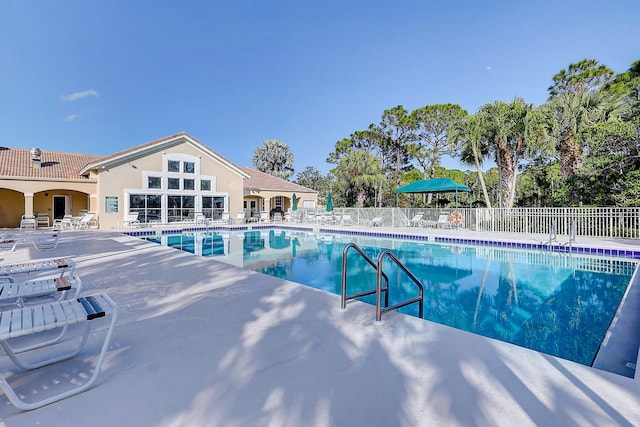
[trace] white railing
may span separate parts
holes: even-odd
[[[382,217],[384,227],[405,227],[409,225],[409,221],[416,213],[424,213],[423,221],[437,221],[442,213],[460,212],[464,218],[460,227],[469,230],[490,232],[573,236],[636,239],[640,239],[640,207],[567,207],[565,208],[514,208],[510,209],[492,208],[342,208],[335,208],[333,212],[338,215],[349,214],[354,223],[366,223],[375,217]],[[301,209],[302,223],[309,212],[322,211],[319,209]]]

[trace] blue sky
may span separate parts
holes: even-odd
[[[238,165],[251,166],[252,152],[268,139],[283,140],[295,155],[295,174],[312,165],[325,174],[332,166],[324,162],[338,141],[379,121],[384,110],[400,104],[408,110],[436,103],[456,103],[472,113],[485,103],[519,97],[537,105],[545,101],[553,75],[573,62],[591,57],[621,73],[640,57],[640,4],[637,0],[585,1],[459,1],[455,2],[316,0],[192,1],[59,1],[0,1],[0,145],[16,147],[105,155],[182,131],[187,132]],[[454,160],[446,160],[445,167],[460,167]]]

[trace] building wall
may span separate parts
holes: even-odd
[[[136,158],[128,158],[126,162],[98,171],[97,207],[99,214],[101,228],[116,229],[127,214],[129,209],[129,194],[134,193],[157,194],[167,194],[166,183],[163,178],[162,189],[147,189],[148,176],[162,174],[166,171],[166,163],[168,158],[182,158],[195,160],[200,164],[196,175],[211,177],[214,182],[212,190],[216,193],[223,194],[228,197],[229,213],[242,209],[243,187],[243,180],[241,176],[231,170],[225,165],[188,142],[183,142],[176,145],[163,148]],[[117,213],[107,213],[106,197],[117,197]],[[173,194],[197,194],[197,192],[181,191],[174,191]]]
[[[13,228],[19,225],[21,217],[24,212],[24,198],[22,193],[17,191],[4,189],[0,189],[0,228]]]
[[[53,223],[53,195],[65,195],[71,197],[72,203],[72,214],[77,215],[81,209],[90,209],[88,202],[91,195],[95,194],[97,185],[95,180],[77,181],[56,180],[48,181],[41,181],[30,179],[0,179],[0,227],[14,228],[19,226],[22,215],[34,215],[39,212],[45,212],[49,214],[51,223]]]

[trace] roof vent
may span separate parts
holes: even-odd
[[[35,168],[40,168],[41,166],[41,150],[38,148],[33,147],[30,151],[31,165]]]

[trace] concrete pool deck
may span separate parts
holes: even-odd
[[[4,396],[0,396],[0,425],[183,426],[446,426],[609,425],[640,425],[640,381],[397,313],[387,313],[381,326],[373,324],[375,309],[355,301],[342,311],[338,296],[109,231],[76,231],[64,233],[55,251],[38,252],[32,246],[20,245],[15,252],[0,253],[1,264],[40,258],[67,256],[75,258],[85,294],[107,292],[122,309],[101,374],[93,389],[37,410],[22,412],[13,407]],[[104,332],[104,327],[93,333],[86,350],[78,358],[31,372],[19,372],[5,356],[0,369],[25,398],[39,399],[85,376],[92,367]],[[640,242],[580,240],[575,244],[618,247],[622,244],[640,251]],[[437,233],[443,231],[413,230],[412,232]],[[490,235],[492,239],[515,237]]]

